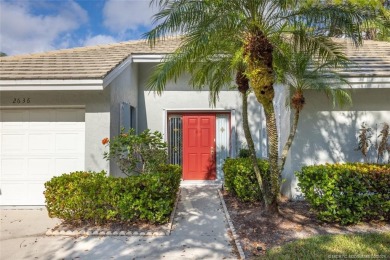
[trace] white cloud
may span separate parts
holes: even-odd
[[[75,2],[72,0],[67,1],[52,3],[40,0],[39,4],[43,5],[48,4],[51,8],[55,7],[55,12],[43,15],[36,15],[33,11],[34,6],[37,2],[18,1],[10,2],[0,1],[0,17],[1,51],[9,55],[23,53],[39,52],[57,48],[56,41],[60,47],[69,47],[69,33],[79,28],[80,24],[87,22],[88,18],[87,12]]]
[[[104,44],[114,43],[118,41],[117,40],[111,36],[107,35],[95,35],[97,36],[89,37],[84,41],[83,45],[86,46],[90,46]]]
[[[122,34],[129,30],[132,31],[136,31],[140,27],[147,27],[151,26],[152,22],[152,17],[156,10],[149,6],[150,0],[107,0],[104,7],[103,12],[104,20],[104,24],[107,28],[113,32],[117,33]]]

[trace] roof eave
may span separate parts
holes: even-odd
[[[102,79],[68,79],[64,80],[34,79],[27,79],[25,80],[0,80],[0,91],[49,91],[53,90],[57,91],[62,90],[103,90],[104,88]]]
[[[107,86],[121,73],[132,63],[158,63],[162,61],[166,55],[167,54],[132,54],[113,69],[112,71],[108,72],[103,81],[103,85],[104,89]]]
[[[107,87],[110,83],[124,71],[132,62],[131,54],[130,56],[125,59],[125,60],[121,62],[115,67],[110,71],[107,72],[106,76],[104,76],[103,83],[103,88]]]
[[[167,54],[133,54],[132,56],[131,54],[132,62],[137,63],[158,63],[162,61],[164,59]]]

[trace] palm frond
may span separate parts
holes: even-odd
[[[299,22],[304,22],[307,27],[313,29],[317,34],[321,34],[327,36],[345,36],[350,38],[356,45],[360,45],[362,42],[362,27],[371,17],[372,13],[364,10],[355,5],[346,3],[341,5],[327,4],[321,4],[301,7],[296,13],[291,14],[291,17],[295,22],[297,17],[299,17]]]
[[[183,34],[194,26],[200,21],[206,19],[212,11],[206,1],[201,1],[179,0],[175,1],[165,0],[157,0],[161,7],[159,12],[153,16],[153,23],[157,25],[151,30],[143,35],[144,38],[146,38],[151,46],[154,46],[158,40],[164,40],[168,36],[180,34]]]

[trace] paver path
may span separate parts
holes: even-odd
[[[174,223],[174,229],[170,236],[154,237],[143,237],[139,236],[127,237],[81,237],[77,238],[69,237],[48,237],[44,235],[46,228],[50,228],[53,224],[51,220],[42,216],[42,210],[1,210],[0,259],[121,259],[237,259],[232,253],[232,249],[227,232],[226,219],[218,195],[216,186],[192,186],[190,187],[182,187],[181,198],[178,205]],[[41,221],[46,222],[47,226]]]

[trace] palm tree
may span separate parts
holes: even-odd
[[[247,77],[244,72],[245,72],[243,66],[237,67],[236,80],[237,88],[240,93],[242,100],[242,116],[244,135],[248,146],[249,154],[259,186],[260,187],[261,195],[264,196],[262,193],[263,181],[264,176],[260,170],[259,165],[258,167],[256,152],[254,142],[250,130],[248,116],[248,95],[250,90],[249,81]]]
[[[357,44],[361,42],[361,24],[365,18],[354,8],[346,8],[342,6],[327,5],[321,6],[300,6],[298,0],[231,0],[227,1],[211,0],[196,1],[188,0],[152,0],[152,3],[159,5],[159,11],[155,16],[156,27],[146,34],[151,45],[172,35],[181,35],[182,43],[175,53],[167,56],[163,63],[159,64],[151,77],[149,87],[159,93],[163,91],[168,80],[175,80],[184,72],[190,72],[192,86],[199,89],[208,84],[211,92],[211,101],[215,101],[218,96],[218,92],[232,81],[232,77],[238,70],[237,64],[244,61],[245,67],[244,72],[257,99],[262,105],[265,115],[269,148],[269,160],[270,170],[258,179],[267,211],[272,212],[278,212],[278,197],[280,189],[280,178],[281,170],[279,166],[278,135],[273,101],[277,59],[287,61],[285,51],[289,49],[297,49],[318,60],[325,61],[336,58],[343,55],[338,45],[325,35],[327,27],[335,25]]]
[[[279,81],[289,88],[290,96],[289,105],[294,111],[293,121],[291,125],[290,133],[282,151],[280,167],[282,172],[283,171],[288,152],[289,151],[295,136],[298,125],[300,114],[305,104],[304,92],[307,90],[315,90],[324,92],[333,102],[333,106],[337,105],[341,107],[352,102],[349,92],[342,87],[349,85],[348,81],[336,72],[342,68],[347,68],[351,62],[346,57],[341,55],[337,56],[335,60],[331,59],[325,61],[317,60],[303,52],[299,52],[298,50],[293,50],[287,56],[289,61],[278,65],[278,67],[281,71],[280,73]]]

